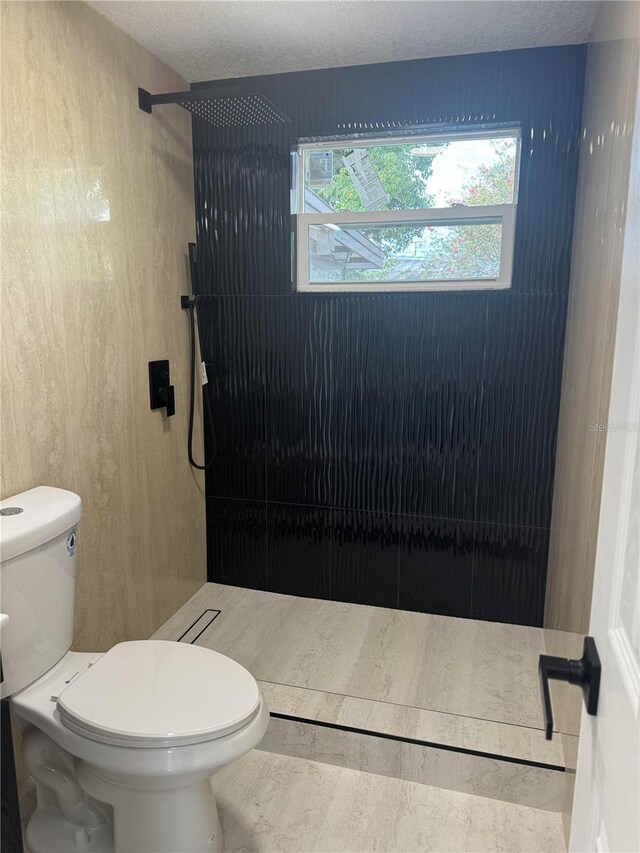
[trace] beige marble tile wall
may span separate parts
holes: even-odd
[[[5,497],[42,483],[75,490],[83,498],[85,514],[79,529],[75,648],[100,651],[121,640],[148,636],[205,581],[203,478],[188,466],[186,448],[188,393],[188,329],[178,296],[188,288],[187,242],[194,238],[190,117],[177,106],[168,106],[149,116],[137,108],[137,86],[156,92],[185,88],[185,81],[82,2],[1,2],[2,33],[2,353],[1,494]],[[168,357],[176,390],[176,416],[167,421],[163,413],[149,411],[147,361]]]
[[[588,632],[606,435],[602,430],[607,421],[628,180],[631,141],[640,49],[640,2],[606,2],[601,4],[588,52],[581,151],[561,401],[546,599],[545,626],[582,633]]]

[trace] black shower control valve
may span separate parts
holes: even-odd
[[[166,407],[166,416],[169,417],[175,415],[175,400],[174,385],[169,385],[160,389],[160,396]]]
[[[170,382],[169,360],[149,361],[150,409],[155,410],[161,408],[166,408],[166,416],[169,417],[175,415],[175,400],[174,387]]]

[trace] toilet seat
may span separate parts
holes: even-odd
[[[116,645],[70,682],[57,698],[57,708],[62,724],[67,728],[91,740],[118,746],[150,748],[196,744],[221,738],[247,725],[257,715],[260,705],[260,692],[252,675],[240,664],[217,652],[197,646],[170,641],[143,640],[126,642]]]

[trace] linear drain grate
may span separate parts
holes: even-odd
[[[183,642],[191,644],[195,643],[196,641],[221,613],[221,610],[211,609],[206,609],[183,633],[176,642]]]

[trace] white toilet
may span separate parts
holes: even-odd
[[[72,639],[76,564],[76,528],[83,511],[79,496],[53,487],[39,487],[0,502],[0,588],[3,617],[0,641],[3,669],[2,698],[11,696],[12,713],[23,731],[23,757],[37,784],[37,807],[27,826],[26,845],[30,853],[70,853],[74,851],[180,853],[223,850],[223,839],[209,776],[258,745],[266,730],[269,714],[255,679],[240,664],[216,652],[180,642],[146,640],[120,643],[104,654],[69,652]]]

